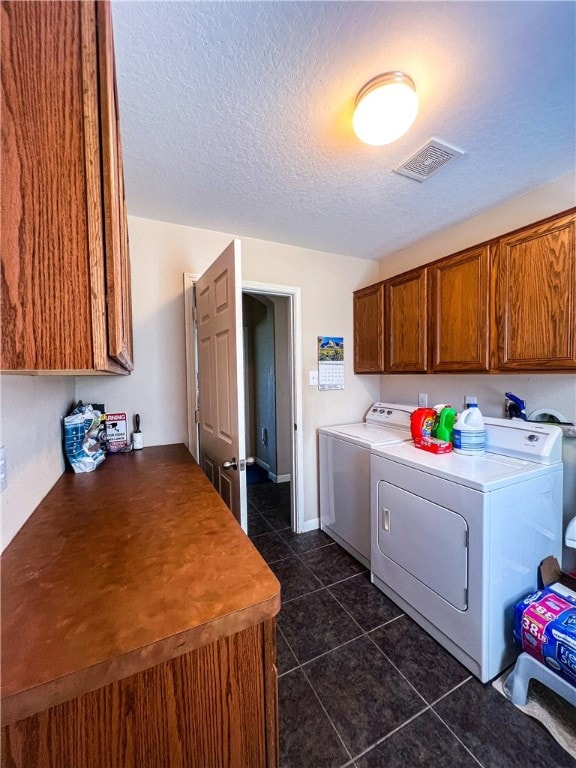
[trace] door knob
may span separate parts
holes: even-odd
[[[232,469],[237,470],[239,467],[241,471],[245,470],[247,466],[252,466],[255,462],[255,457],[248,457],[244,460],[241,460],[239,464],[237,460],[234,456],[232,459],[224,461],[221,467],[226,470]]]

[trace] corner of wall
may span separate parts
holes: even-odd
[[[75,399],[76,389],[74,376],[39,376],[1,375],[2,399],[0,411],[1,443],[6,446],[7,487],[0,497],[2,521],[2,550],[6,547],[64,471],[64,460],[62,448],[61,420]]]

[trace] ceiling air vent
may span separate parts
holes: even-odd
[[[421,182],[425,181],[453,160],[464,154],[464,152],[448,145],[432,139],[414,155],[405,162],[394,169],[394,172],[403,175]]]

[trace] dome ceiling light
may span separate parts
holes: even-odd
[[[418,111],[418,98],[413,80],[407,75],[401,72],[387,72],[372,79],[359,92],[356,101],[356,107],[353,118],[353,127],[357,136],[362,142],[374,146],[382,146],[393,142],[405,134],[414,122]]]

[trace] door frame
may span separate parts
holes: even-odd
[[[301,287],[242,280],[241,286],[242,292],[285,297],[289,299],[289,306],[291,341],[291,417],[293,426],[292,435],[292,470],[291,519],[292,529],[297,533],[304,531],[303,511],[304,507],[302,402],[301,299]],[[198,365],[195,338],[194,299],[194,286],[200,275],[196,273],[184,273],[185,346],[186,350],[186,376],[188,449],[195,459],[199,462],[199,446],[198,429],[195,416],[197,408],[197,385]]]

